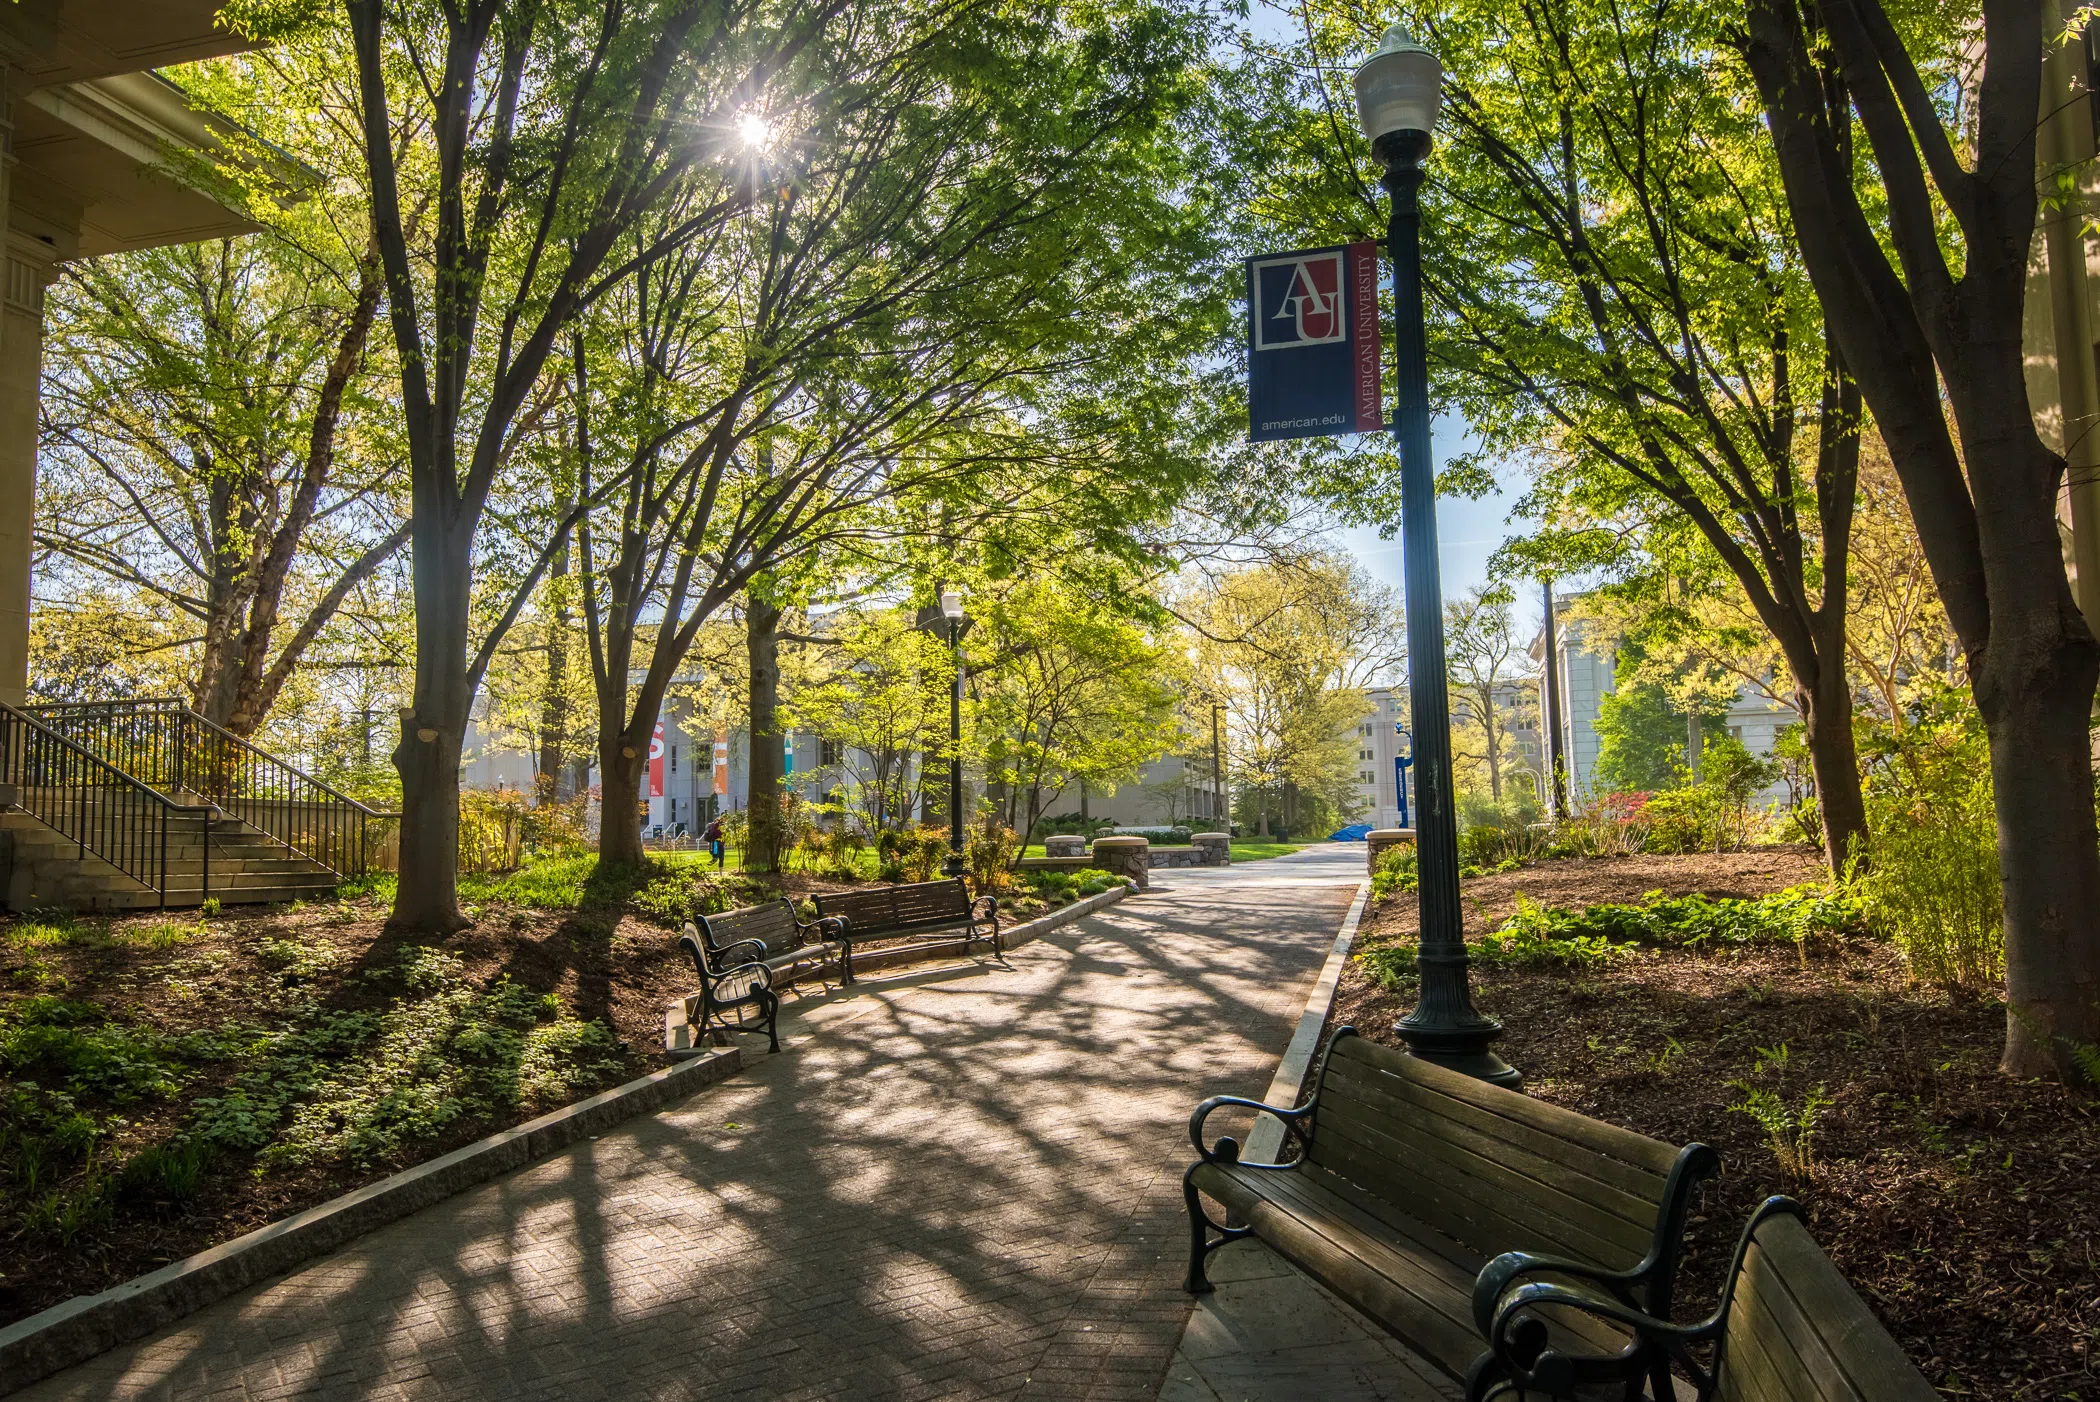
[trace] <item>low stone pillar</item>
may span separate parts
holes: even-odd
[[[1092,865],[1117,877],[1130,879],[1141,893],[1149,889],[1149,840],[1142,836],[1122,835],[1095,838],[1091,848]]]
[[[1191,835],[1191,843],[1198,855],[1198,864],[1204,866],[1228,866],[1230,862],[1229,848],[1230,836],[1226,833],[1199,833]]]
[[[1400,845],[1413,845],[1416,840],[1416,831],[1411,828],[1375,829],[1367,834],[1367,871],[1374,876],[1377,872],[1381,856],[1389,848]]]
[[[1075,834],[1055,834],[1044,837],[1045,856],[1055,858],[1084,856],[1086,851],[1086,840],[1084,836]]]

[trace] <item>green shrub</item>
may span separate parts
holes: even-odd
[[[1355,957],[1370,978],[1388,992],[1399,992],[1417,972],[1417,944],[1411,939],[1404,942],[1379,943],[1360,950]]]
[[[1396,893],[1416,890],[1418,886],[1418,856],[1414,843],[1406,842],[1389,847],[1380,855],[1377,868],[1372,875],[1371,893],[1374,900],[1383,900]]]
[[[1108,831],[1114,835],[1134,835],[1146,837],[1151,845],[1157,846],[1178,845],[1190,845],[1193,830],[1183,825],[1160,825],[1142,826],[1113,826]]]
[[[988,815],[966,834],[965,863],[975,890],[981,893],[1001,890],[1011,883],[1011,869],[1021,850],[1020,837],[1015,831]]]
[[[661,870],[630,898],[635,909],[656,924],[673,929],[701,917],[756,903],[772,896],[769,889],[738,873],[716,873],[710,868],[680,866]]]
[[[400,1158],[406,1145],[440,1135],[456,1122],[484,1118],[504,1109],[535,1104],[596,1084],[623,1068],[610,1030],[564,1017],[554,994],[537,994],[502,977],[484,991],[466,982],[459,959],[441,951],[421,947],[405,950],[395,971],[409,992],[368,1023],[353,1055],[331,1056],[286,1079],[311,1086],[259,1157],[268,1166],[340,1161],[359,1165]]]
[[[1516,912],[1478,945],[1484,963],[1538,963],[1594,967],[1622,957],[1638,947],[1693,948],[1712,945],[1790,944],[1800,948],[1816,937],[1859,931],[1866,921],[1863,905],[1854,893],[1805,884],[1750,900],[1690,895],[1669,898],[1656,891],[1639,904],[1600,903],[1575,912],[1518,897]]]
[[[194,1197],[214,1156],[214,1147],[204,1139],[177,1139],[143,1148],[124,1163],[118,1178],[118,1190],[124,1196],[180,1204]]]
[[[1981,994],[2000,986],[2003,975],[2003,931],[1995,816],[1986,739],[1973,711],[1950,697],[1903,732],[1876,730],[1866,738],[1869,836],[1866,871],[1853,884],[1876,931],[1893,940],[1917,979],[1946,988]]]
[[[1649,830],[1643,850],[1661,855],[1721,850],[1729,831],[1725,804],[1717,793],[1701,786],[1694,785],[1652,793],[1642,811]]]

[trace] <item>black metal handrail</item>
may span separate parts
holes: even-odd
[[[374,822],[390,817],[348,796],[168,697],[118,701],[47,704],[28,708],[50,728],[69,737],[123,771],[172,793],[193,793],[211,801],[218,808],[345,879],[366,874],[374,848]]]
[[[169,842],[171,828],[180,833],[187,820],[195,820],[199,843],[199,900],[210,897],[210,825],[216,810],[210,805],[184,805],[136,778],[18,708],[0,702],[0,779],[14,805],[75,844],[82,859],[91,854],[155,892],[166,909],[171,873]]]

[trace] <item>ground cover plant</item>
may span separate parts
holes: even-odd
[[[683,854],[636,868],[599,868],[594,858],[553,856],[462,881],[462,902],[476,924],[444,938],[399,938],[383,930],[392,894],[384,877],[367,881],[334,902],[203,915],[23,918],[0,924],[0,1324],[119,1282],[661,1065],[663,1007],[692,990],[693,972],[674,941],[686,919],[784,894],[797,901],[838,884],[792,873],[764,883]],[[1108,888],[1106,873],[1032,873],[999,893],[1008,924]]]
[[[2100,1106],[2056,1083],[2009,1080],[1995,1069],[2005,1020],[2002,1002],[1948,990],[1916,972],[1853,896],[1818,885],[1820,861],[1811,849],[1765,848],[1736,853],[1551,861],[1467,881],[1462,888],[1478,1005],[1505,1022],[1500,1052],[1525,1073],[1529,1094],[1679,1144],[1698,1139],[1722,1151],[1725,1173],[1704,1191],[1693,1224],[1686,1313],[1710,1306],[1724,1256],[1747,1213],[1766,1194],[1785,1191],[1805,1203],[1814,1236],[1944,1396],[2022,1402],[2100,1396]],[[1383,1042],[1414,999],[1414,898],[1397,887],[1370,908],[1334,1017]]]

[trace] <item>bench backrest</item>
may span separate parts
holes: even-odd
[[[1777,1213],[1758,1224],[1735,1286],[1717,1392],[1720,1402],[1931,1402],[1939,1396],[1864,1304],[1796,1216]]]
[[[791,904],[783,899],[760,905],[703,917],[698,922],[711,949],[718,950],[740,940],[755,939],[765,944],[769,952],[777,952],[796,940],[797,920]]]
[[[1666,1180],[1679,1151],[1668,1144],[1511,1092],[1351,1034],[1336,1037],[1323,1068],[1309,1161],[1434,1227],[1488,1259],[1508,1250],[1571,1256],[1614,1269],[1627,1269],[1641,1262],[1653,1240]]]
[[[853,933],[932,923],[944,920],[967,921],[972,904],[961,877],[937,881],[877,887],[865,890],[820,893],[814,898],[820,915],[846,917]]]

